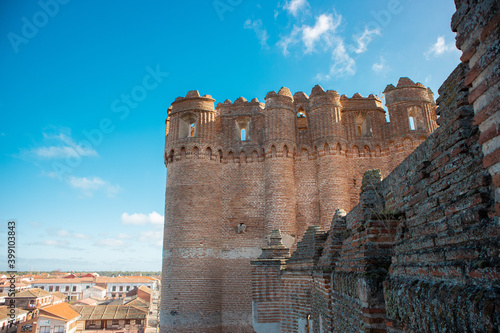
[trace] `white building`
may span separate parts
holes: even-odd
[[[40,279],[32,281],[32,287],[39,288],[51,292],[61,292],[67,297],[68,301],[78,300],[86,298],[83,294],[84,290],[97,286],[106,289],[106,298],[123,298],[127,292],[135,288],[144,285],[154,291],[159,289],[159,281],[158,279],[146,276],[128,276],[108,277],[100,276],[91,278],[87,277],[83,278],[66,278],[44,279]]]
[[[101,287],[97,286],[92,286],[92,287],[84,289],[82,292],[82,299],[92,298],[101,299],[105,299],[106,297],[107,292],[106,288]]]

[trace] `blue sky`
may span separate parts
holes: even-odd
[[[460,52],[454,47],[454,35],[450,29],[450,19],[455,10],[453,1],[407,0],[359,1],[284,0],[278,1],[223,0],[195,1],[136,1],[52,0],[30,1],[3,0],[0,5],[0,202],[1,238],[7,238],[7,221],[14,219],[17,224],[17,270],[160,270],[166,172],[163,155],[166,110],[174,99],[193,89],[212,96],[219,102],[240,97],[263,99],[267,92],[286,85],[292,92],[303,91],[309,94],[315,83],[350,96],[355,93],[380,95],[388,83],[396,84],[399,77],[407,76],[430,87],[437,95],[437,89],[459,62]],[[0,270],[6,269],[6,241],[0,241]]]

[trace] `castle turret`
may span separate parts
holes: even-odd
[[[387,86],[384,92],[386,100],[386,105],[388,109],[392,126],[392,135],[416,134],[425,135],[429,135],[437,128],[435,111],[436,107],[433,94],[431,90],[420,83],[415,83],[407,77],[402,77],[395,88],[392,84]]]
[[[265,124],[266,128],[264,144],[266,153],[265,166],[266,174],[265,178],[266,184],[266,205],[265,228],[267,234],[275,229],[281,229],[286,247],[291,247],[295,241],[297,230],[295,220],[295,203],[294,157],[296,133],[296,115],[293,105],[293,98],[288,88],[282,87],[278,93],[271,91],[266,95]]]
[[[321,86],[317,85],[312,90],[309,99],[309,109],[308,113],[310,128],[311,141],[317,145],[320,143],[333,137],[339,138],[344,136],[343,127],[341,123],[342,118],[341,111],[341,105],[339,95],[336,91],[330,90],[325,92]]]
[[[325,92],[321,86],[317,85],[312,89],[309,101],[309,115],[311,141],[313,146],[313,156],[316,160],[318,200],[319,208],[318,217],[319,221],[314,224],[327,227],[336,207],[342,207],[348,209],[349,205],[349,191],[347,179],[345,175],[346,166],[345,151],[343,152],[341,147],[345,145],[345,128],[343,121],[342,107],[339,95],[336,91],[328,90]]]
[[[214,100],[209,96],[200,97],[198,91],[190,91],[185,98],[177,98],[172,104],[168,119],[169,129],[166,139],[167,175],[165,214],[165,229],[164,240],[161,309],[161,332],[218,332],[221,322],[220,306],[221,300],[221,273],[220,269],[221,237],[221,170],[218,159],[213,150],[214,128]]]
[[[396,87],[392,84],[388,85],[384,91],[387,106],[390,118],[390,123],[388,128],[389,148],[392,159],[389,161],[391,169],[400,164],[407,155],[430,135],[437,127],[436,121],[437,117],[435,112],[436,106],[433,94],[431,90],[420,83],[415,83],[407,77],[400,78]]]
[[[214,118],[215,119],[214,99],[209,95],[200,96],[199,91],[189,91],[185,97],[179,97],[174,101],[169,109],[168,118],[169,127],[166,141],[167,145],[178,143],[180,139],[189,139],[184,142],[201,142],[204,140],[215,140]]]

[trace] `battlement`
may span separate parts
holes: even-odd
[[[250,114],[260,112],[265,109],[265,104],[259,102],[257,98],[253,98],[249,103],[244,97],[239,97],[234,103],[227,99],[222,103],[219,102],[216,107],[218,114],[223,115],[240,114],[244,113]]]
[[[192,90],[187,93],[185,97],[177,97],[169,109],[169,116],[170,116],[178,112],[187,111],[215,111],[214,104],[215,100],[209,95],[200,96],[199,92],[196,90]]]
[[[419,101],[423,101],[435,104],[434,96],[430,88],[426,88],[422,83],[415,83],[410,79],[406,77],[403,77],[399,79],[397,86],[390,84],[385,88],[384,93],[386,97],[386,102],[387,106],[399,103]]]
[[[218,151],[220,156],[208,159],[224,162],[242,161],[263,162],[268,158],[285,156],[300,160],[309,160],[333,154],[351,157],[366,157],[389,156],[419,144],[437,127],[433,95],[428,88],[407,78],[401,78],[396,86],[388,85],[384,92],[391,121],[386,122],[386,112],[381,99],[373,94],[364,97],[358,93],[349,98],[345,95],[340,96],[336,90],[324,90],[319,84],[313,87],[309,96],[303,92],[292,94],[288,88],[267,92],[264,104],[255,98],[249,101],[243,97],[239,97],[233,102],[228,99],[214,107],[215,100],[209,95],[201,96],[197,90],[189,91],[185,97],[178,97],[172,104],[168,111],[165,153],[165,163],[182,159],[181,149],[186,151],[185,157],[193,150],[209,148],[213,152]],[[329,153],[325,153],[325,146],[337,148]],[[306,151],[308,156],[304,157],[302,151]]]
[[[341,103],[344,111],[355,111],[376,110],[385,113],[381,99],[372,94],[365,98],[361,94],[357,93],[350,98],[343,94],[340,98]]]

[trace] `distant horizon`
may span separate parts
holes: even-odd
[[[134,273],[157,273],[161,274],[161,271],[74,271],[60,270],[44,271],[34,270],[32,271],[17,271],[15,272],[19,275],[25,275],[35,273],[39,274],[44,273],[66,273],[70,274],[79,273],[94,273],[115,272],[122,272],[127,273],[125,272]],[[11,272],[9,271],[0,271],[0,274],[6,275]]]

